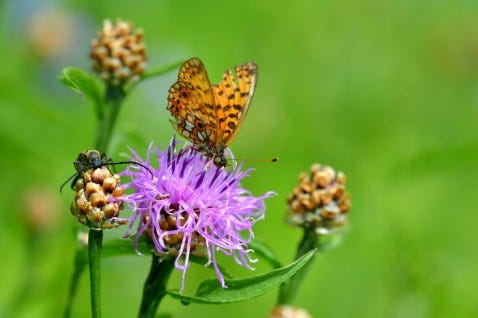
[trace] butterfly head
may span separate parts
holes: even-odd
[[[200,145],[195,145],[193,148],[197,151],[202,153],[203,154],[213,162],[218,168],[227,166],[227,160],[224,153],[225,149],[224,146],[219,145],[217,148],[213,146],[206,144],[198,144]]]
[[[224,155],[222,154],[223,155],[218,155],[213,157],[213,163],[218,167],[223,167],[227,165],[227,161]]]

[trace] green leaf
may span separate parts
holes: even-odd
[[[237,302],[246,300],[260,296],[269,291],[278,287],[290,278],[306,264],[312,258],[316,251],[315,249],[305,254],[294,262],[284,267],[272,271],[268,273],[245,279],[233,280],[226,280],[226,284],[229,288],[222,288],[218,280],[208,280],[201,283],[197,291],[195,296],[186,296],[181,294],[177,291],[168,291],[168,294],[172,297],[187,303],[220,304]]]
[[[277,254],[265,243],[259,240],[255,239],[249,243],[249,247],[252,248],[257,255],[266,261],[275,269],[279,268],[283,266],[279,260]]]
[[[109,240],[105,240],[103,244],[103,257],[114,257],[128,255],[137,255],[132,239],[111,239]],[[139,240],[137,248],[140,253],[146,255],[151,254],[151,244],[148,239],[143,236]],[[190,261],[199,265],[203,265],[208,262],[207,258],[191,255],[190,257]],[[228,278],[232,278],[232,274],[225,268],[219,265],[219,268],[224,276]],[[214,267],[207,267],[212,269]]]
[[[103,241],[102,257],[114,257],[128,255],[137,255],[135,248],[131,239],[111,239]],[[146,239],[140,238],[138,245],[138,251],[143,254],[147,255],[151,253],[150,243]],[[87,250],[86,248],[78,252],[83,255],[80,256],[87,258]]]
[[[71,67],[67,67],[62,70],[62,74],[58,77],[58,81],[67,88],[68,88],[79,94],[80,96],[85,97],[92,102],[98,115],[101,115],[101,110],[100,108],[103,102],[103,97],[101,85],[97,79],[81,70],[77,68]]]
[[[136,255],[137,253],[134,245],[132,239],[112,239],[104,242],[103,247],[103,257],[113,257],[125,255]],[[143,254],[150,254],[151,250],[150,246],[146,239],[140,239],[138,243],[138,251]]]

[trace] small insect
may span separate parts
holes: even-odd
[[[142,164],[134,161],[129,161],[113,162],[107,157],[105,153],[102,153],[96,150],[86,150],[78,155],[77,159],[73,162],[76,172],[71,176],[61,185],[60,190],[60,194],[63,188],[69,181],[73,179],[71,186],[72,190],[76,182],[81,176],[82,178],[83,173],[90,169],[95,169],[100,168],[104,166],[110,166],[122,164],[132,164],[140,166],[146,169],[150,172],[151,176],[153,175],[150,169]]]
[[[251,101],[256,85],[258,69],[255,63],[250,62],[235,66],[235,76],[230,69],[224,73],[222,81],[217,84],[211,85],[205,67],[199,58],[194,57],[183,63],[180,69],[177,82],[173,84],[169,90],[168,104],[167,108],[174,118],[171,122],[177,132],[194,144],[194,148],[213,160],[216,166],[226,166],[227,162],[224,151],[234,139],[243,123]]]

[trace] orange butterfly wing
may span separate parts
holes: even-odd
[[[219,128],[216,132],[217,133],[216,142],[216,147],[221,146],[225,148],[233,141],[238,131],[243,123],[251,101],[256,85],[258,72],[256,63],[249,62],[235,67],[236,78],[230,69],[223,74],[223,80],[219,83],[212,86],[213,95],[217,106],[216,108],[217,124]]]
[[[211,87],[206,70],[202,62],[197,58],[191,58],[182,65],[180,69],[177,82],[173,84],[169,90],[167,110],[168,109],[174,118],[171,122],[178,133],[193,143],[198,145],[205,144],[209,146],[214,145],[216,136],[217,126],[216,114],[214,110],[214,100]]]
[[[257,79],[257,65],[251,62],[235,66],[235,76],[230,69],[224,73],[222,81],[215,85],[211,86],[206,70],[202,62],[197,58],[191,58],[182,65],[180,69],[177,82],[172,85],[169,91],[167,108],[174,118],[171,122],[178,133],[195,144],[195,148],[209,157],[213,157],[215,164],[222,166],[227,164],[224,155],[224,149],[232,142],[243,122],[251,101],[254,92]]]

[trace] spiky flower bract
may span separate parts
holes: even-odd
[[[182,272],[181,290],[183,289],[185,274],[190,264],[191,255],[207,257],[206,267],[212,265],[222,286],[227,287],[217,262],[217,251],[233,257],[236,263],[250,269],[250,263],[254,262],[250,254],[252,250],[248,246],[254,235],[252,229],[253,225],[264,217],[264,199],[273,196],[273,191],[256,197],[240,185],[240,181],[250,173],[251,169],[242,170],[242,165],[236,165],[228,169],[215,166],[209,159],[190,147],[178,148],[174,137],[165,152],[149,147],[145,160],[133,150],[134,160],[149,168],[153,175],[142,166],[131,166],[122,174],[130,177],[131,181],[123,186],[134,191],[124,199],[135,213],[130,219],[128,234],[137,223],[135,237],[136,245],[142,234],[150,237],[156,254],[175,257],[175,267]],[[157,160],[158,168],[154,167]]]

